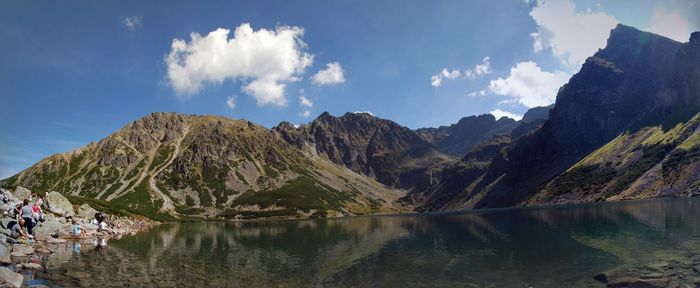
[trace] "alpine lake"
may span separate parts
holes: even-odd
[[[70,243],[58,246],[55,253],[38,259],[44,268],[40,271],[24,272],[26,286],[42,285],[56,287],[606,287],[594,276],[612,270],[636,272],[641,279],[650,272],[664,279],[700,280],[700,272],[692,276],[694,261],[700,262],[700,198],[684,198],[533,208],[518,208],[456,213],[350,217],[341,219],[328,219],[277,221],[189,223],[166,223],[146,231],[116,239]]]

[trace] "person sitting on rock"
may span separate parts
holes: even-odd
[[[24,219],[27,230],[30,235],[33,235],[34,220],[33,215],[33,209],[31,205],[29,205],[29,200],[25,199],[23,203],[23,205],[21,209],[21,218]]]
[[[44,222],[44,219],[42,211],[38,202],[35,202],[32,207],[32,215],[35,223]]]
[[[80,237],[87,236],[86,232],[83,230],[76,219],[73,219],[72,222],[72,231],[71,236],[76,237]]]
[[[27,238],[32,240],[33,236],[27,233],[22,229],[25,225],[26,224],[24,219],[20,218],[18,222],[13,220],[9,222],[7,226],[10,230],[10,236],[14,239],[18,239],[23,236]]]

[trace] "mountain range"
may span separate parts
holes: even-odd
[[[700,193],[700,114],[700,32],[693,33],[687,43],[681,43],[619,24],[611,33],[606,46],[587,59],[579,71],[558,92],[555,105],[530,109],[519,122],[505,117],[498,119],[489,114],[465,117],[453,125],[414,130],[366,113],[347,113],[341,116],[324,113],[310,123],[297,126],[284,122],[270,129],[243,120],[207,115],[184,115],[173,113],[153,113],[129,124],[106,138],[73,151],[50,156],[18,174],[0,182],[0,186],[11,189],[20,186],[42,193],[57,191],[75,200],[86,201],[158,219],[202,219],[299,218],[538,205],[664,197],[693,196]]]

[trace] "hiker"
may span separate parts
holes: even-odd
[[[21,209],[20,214],[21,218],[24,219],[28,234],[33,235],[34,220],[33,219],[33,210],[32,206],[29,205],[29,201],[30,200],[26,199],[23,201],[23,205]]]
[[[32,206],[32,214],[34,221],[34,223],[44,222],[45,221],[44,216],[41,209],[39,204],[37,200]]]
[[[8,223],[7,227],[10,231],[10,235],[13,239],[17,239],[23,236],[29,239],[33,238],[33,236],[28,234],[22,229],[25,225],[25,220],[21,218],[17,221],[12,220]]]
[[[87,236],[86,232],[83,230],[76,219],[73,219],[72,222],[72,232],[71,236],[76,237],[80,237]]]

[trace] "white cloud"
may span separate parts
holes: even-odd
[[[164,58],[168,68],[168,79],[176,94],[186,99],[199,92],[205,83],[214,83],[219,84],[226,80],[242,80],[248,83],[241,89],[254,97],[258,105],[272,104],[282,106],[287,104],[285,93],[286,82],[297,81],[305,69],[313,63],[313,55],[305,52],[306,45],[302,40],[304,30],[298,27],[280,26],[273,30],[262,29],[254,31],[248,23],[243,23],[234,30],[233,38],[229,38],[230,29],[219,28],[203,36],[197,33],[190,33],[191,42],[179,39],[173,39],[170,53]]]
[[[372,116],[375,116],[372,112],[367,110],[368,111],[355,111],[352,113],[357,114],[368,114]]]
[[[514,97],[523,105],[529,107],[546,106],[554,102],[559,88],[568,81],[569,75],[561,71],[550,72],[544,71],[534,62],[529,61],[517,63],[510,71],[510,75],[506,78],[500,78],[490,81],[488,89],[495,94],[500,95]]]
[[[334,62],[326,64],[326,69],[323,69],[316,73],[312,78],[312,83],[319,86],[335,84],[340,84],[345,82],[344,71],[341,66],[338,62]]]
[[[449,80],[455,79],[461,76],[461,72],[458,70],[452,70],[450,71],[446,69],[448,68],[443,68],[441,72],[431,77],[431,84],[432,86],[437,88],[437,87],[441,86],[443,79],[451,79]]]
[[[142,26],[142,22],[140,17],[136,16],[132,16],[130,17],[126,17],[123,19],[124,25],[128,28],[132,30],[134,30]]]
[[[473,79],[477,77],[478,76],[486,75],[491,73],[490,62],[490,57],[487,57],[483,58],[482,63],[475,65],[473,69],[469,69],[465,70],[465,76],[471,79]]]
[[[452,80],[456,79],[464,75],[466,78],[473,79],[479,76],[485,75],[491,73],[490,62],[490,57],[484,57],[481,63],[477,64],[471,69],[466,69],[463,74],[458,70],[448,70],[447,68],[443,68],[438,74],[431,76],[431,85],[436,88],[442,85],[443,80],[447,79]]]
[[[307,107],[311,107],[313,106],[313,102],[304,96],[299,96],[299,102],[301,106]]]
[[[229,96],[227,99],[226,104],[230,109],[234,109],[236,106],[236,101],[234,96]]]
[[[654,18],[651,24],[647,29],[647,31],[668,37],[679,42],[687,42],[690,34],[690,29],[688,21],[685,17],[676,12],[661,10],[656,10],[654,14]]]
[[[488,112],[491,114],[497,119],[499,119],[503,117],[506,117],[511,118],[516,120],[520,120],[522,119],[522,115],[517,114],[505,111],[499,109],[495,109],[495,110]]]
[[[589,11],[581,12],[577,11],[574,3],[570,0],[538,0],[536,5],[529,13],[537,25],[537,32],[531,34],[534,50],[538,52],[550,47],[553,54],[559,58],[561,62],[567,65],[577,67],[584,62],[587,57],[591,56],[600,48],[605,47],[610,31],[620,22],[615,18],[602,12],[593,12]]]
[[[486,90],[482,90],[478,91],[475,91],[468,94],[471,97],[481,96],[485,96],[486,94]]]
[[[306,110],[302,112],[299,115],[302,117],[307,118],[311,116],[311,112],[310,110]]]

